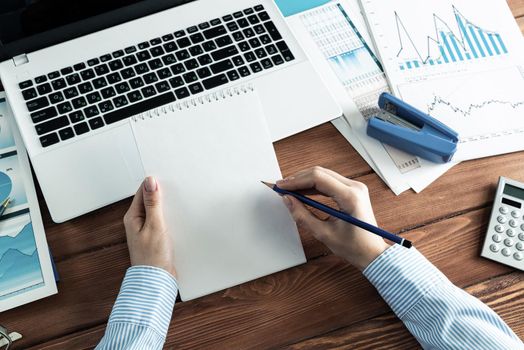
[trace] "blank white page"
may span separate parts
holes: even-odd
[[[168,113],[133,122],[136,141],[146,173],[156,177],[162,190],[166,221],[174,241],[175,264],[182,300],[189,300],[258,278],[306,262],[297,228],[278,195],[262,184],[260,180],[273,181],[281,177],[268,128],[256,93],[247,89],[215,100],[180,110],[173,108],[163,108]]]

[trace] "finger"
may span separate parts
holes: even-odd
[[[333,177],[339,181],[350,187],[353,186],[360,184],[360,182],[356,181],[353,180],[343,176],[336,172],[332,170],[328,169],[322,168],[327,174]]]
[[[133,220],[137,218],[144,218],[145,216],[145,210],[143,202],[143,185],[141,185],[137,191],[135,195],[129,208],[124,217],[124,222],[128,224],[130,220]]]
[[[322,221],[315,216],[299,201],[291,196],[283,196],[283,200],[286,206],[290,212],[293,218],[297,224],[306,229],[313,234],[314,237],[320,241],[324,241],[326,238],[328,232],[328,228],[326,223]]]
[[[144,181],[142,195],[143,193],[143,204],[145,209],[146,217],[145,221],[145,225],[154,228],[158,228],[163,226],[163,212],[162,207],[160,190],[157,182],[155,178],[151,177],[147,177]]]
[[[334,198],[335,199],[343,194],[348,189],[346,185],[326,172],[325,169],[319,167],[315,167],[296,174],[296,175],[277,182],[277,184],[280,188],[288,190],[301,190],[314,188],[323,194]]]

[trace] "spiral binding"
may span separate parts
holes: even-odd
[[[217,102],[238,95],[249,93],[255,91],[253,84],[246,84],[223,89],[209,94],[186,100],[165,105],[142,113],[130,118],[135,122],[142,120],[150,119],[161,116],[163,114],[167,114],[171,112],[180,111],[193,108],[204,104]]]

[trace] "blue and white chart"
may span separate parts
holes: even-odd
[[[17,129],[9,126],[13,121],[4,95],[0,92],[0,204],[9,197],[11,202],[0,219],[0,312],[49,296],[57,292],[53,270],[37,200],[28,159]]]
[[[407,0],[399,2],[383,0],[361,0],[361,5],[392,89],[401,98],[454,128],[460,135],[460,144],[454,160],[465,160],[524,150],[524,76],[522,66],[524,62],[524,39],[505,0],[494,0],[482,3],[464,0],[435,0],[423,1]]]

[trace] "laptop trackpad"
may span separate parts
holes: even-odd
[[[34,157],[33,165],[52,217],[55,222],[62,222],[133,195],[140,185],[144,177],[144,171],[131,127],[127,124],[87,138],[58,149]]]

